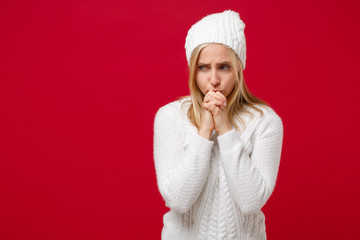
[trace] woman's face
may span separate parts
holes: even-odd
[[[196,82],[201,92],[205,95],[212,90],[216,90],[220,91],[226,97],[230,94],[234,87],[236,79],[236,75],[229,56],[228,51],[224,45],[220,44],[210,44],[202,49],[199,55],[197,64],[196,77]]]

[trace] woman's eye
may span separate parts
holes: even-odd
[[[202,65],[198,66],[198,69],[201,70],[205,70],[206,68],[206,66],[200,66]]]
[[[230,68],[230,66],[228,65],[222,65],[221,64],[220,69],[225,70],[231,69]]]

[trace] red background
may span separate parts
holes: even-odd
[[[148,1],[82,0],[62,1],[4,1],[0,3],[0,221],[0,239],[160,239],[163,215],[167,210],[157,189],[152,146],[154,116],[159,107],[188,93],[186,61],[184,47],[186,34],[191,25],[209,13],[232,9],[239,12],[245,24],[248,50],[245,78],[252,93],[268,102],[281,117],[284,124],[284,143],[277,185],[273,194],[264,208],[268,239],[359,239],[359,205],[360,199],[358,174],[360,165],[359,142],[359,107],[360,5],[358,1],[342,0],[336,1],[314,0],[292,1],[283,0],[265,1]]]

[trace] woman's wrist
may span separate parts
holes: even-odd
[[[199,135],[205,139],[208,140],[210,140],[211,132],[211,131],[203,129],[204,128],[200,128],[199,131]]]
[[[230,123],[225,126],[223,127],[225,128],[219,129],[218,128],[217,133],[220,135],[222,135],[232,130],[232,127]]]

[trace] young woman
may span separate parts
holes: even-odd
[[[161,107],[156,114],[154,126],[154,156],[158,187],[165,203],[171,210],[164,215],[163,221],[162,240],[230,239],[266,239],[265,218],[261,209],[269,198],[274,189],[279,167],[283,136],[283,126],[281,118],[263,101],[251,94],[246,86],[243,76],[246,57],[246,45],[244,33],[245,26],[238,13],[229,10],[223,12],[209,15],[202,19],[191,27],[186,38],[185,48],[190,72],[189,81],[190,95]]]

